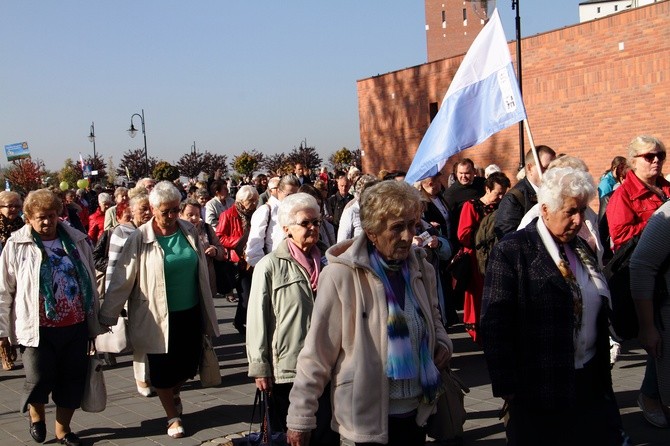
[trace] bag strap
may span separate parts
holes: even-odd
[[[263,411],[262,410],[260,406],[262,404],[261,397],[261,393],[260,389],[256,389],[256,392],[253,405],[252,412],[249,429],[249,434],[253,433],[252,432],[252,428],[257,407],[259,408],[259,412]]]

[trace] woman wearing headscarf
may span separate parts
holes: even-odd
[[[180,394],[181,388],[185,381],[195,376],[202,353],[202,335],[219,336],[218,327],[208,279],[207,262],[195,226],[178,218],[181,193],[170,181],[162,181],[155,186],[148,197],[153,217],[129,236],[116,263],[100,314],[100,323],[110,326],[115,324],[124,305],[128,301],[128,319],[131,339],[135,354],[147,353],[150,381],[158,395],[167,416],[167,434],[174,439],[186,436],[181,417],[183,409]]]
[[[30,193],[26,198],[23,209],[28,223],[9,238],[0,258],[0,348],[6,349],[10,344],[20,346],[25,370],[24,392],[20,397],[21,413],[29,412],[29,432],[35,441],[43,443],[46,437],[45,408],[50,393],[56,406],[55,421],[55,434],[58,441],[69,446],[80,445],[80,438],[71,431],[70,422],[82,399],[87,373],[89,340],[103,331],[97,321],[99,301],[95,283],[95,270],[91,249],[85,234],[58,221],[64,205],[57,195],[45,188]]]
[[[318,424],[316,415],[319,397],[330,380],[332,384],[333,414],[331,426],[343,436],[358,444],[425,445],[425,422],[435,407],[441,388],[440,369],[446,368],[452,352],[452,344],[440,319],[434,270],[426,260],[424,250],[412,246],[422,207],[419,192],[408,184],[391,180],[381,182],[365,190],[360,199],[360,215],[363,232],[359,236],[331,247],[327,253],[328,265],[321,274],[311,326],[298,359],[295,379],[291,393],[288,420],[288,438],[293,446],[309,445],[311,432]]]

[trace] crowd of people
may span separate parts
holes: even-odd
[[[73,446],[82,442],[69,425],[81,402],[92,338],[106,333],[122,319],[127,321],[133,352],[133,375],[141,396],[157,395],[165,412],[167,436],[185,437],[181,386],[198,374],[204,336],[219,336],[213,298],[226,298],[237,305],[233,326],[245,338],[249,377],[270,396],[272,428],[285,432],[290,445],[339,445],[341,436],[361,445],[424,445],[426,424],[445,388],[441,378],[455,352],[447,331],[462,326],[486,356],[494,396],[502,398],[508,444],[627,444],[611,381],[612,349],[621,340],[610,324],[611,294],[602,267],[622,248],[632,243],[631,292],[637,311],[640,341],[648,353],[646,373],[637,399],[645,419],[656,427],[668,428],[670,393],[670,298],[670,250],[663,241],[670,235],[670,184],[662,175],[666,147],[655,137],[639,136],[630,143],[627,157],[616,157],[597,185],[584,161],[541,145],[529,152],[515,186],[496,164],[481,170],[467,157],[454,162],[451,174],[439,173],[409,186],[401,170],[364,174],[358,169],[312,174],[299,162],[290,174],[273,177],[261,174],[237,186],[215,174],[211,181],[185,185],[145,178],[128,187],[67,191],[39,189],[24,197],[13,191],[0,192],[0,351],[4,370],[12,370],[20,351],[26,378],[20,411],[29,415],[29,433],[36,442],[46,441],[45,405],[50,395],[56,405],[55,436],[60,443]],[[599,198],[598,213],[590,207]]]

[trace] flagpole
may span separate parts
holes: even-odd
[[[540,163],[539,158],[534,142],[530,128],[527,118],[522,121],[522,125],[526,130],[535,163],[537,167],[538,173],[541,180],[543,173],[542,170],[542,166]]]
[[[515,21],[516,33],[516,51],[517,73],[517,79],[521,96],[523,96],[522,87],[522,71],[521,48],[521,21],[519,7],[519,0],[512,0],[512,9],[516,11]],[[524,123],[520,122],[518,131],[519,137],[519,170],[523,169],[525,164],[524,132]]]

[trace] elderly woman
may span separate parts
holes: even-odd
[[[75,410],[80,406],[86,379],[88,359],[88,340],[103,331],[97,321],[99,303],[95,283],[94,264],[91,249],[85,234],[58,221],[63,205],[57,195],[46,189],[30,192],[24,203],[24,213],[28,223],[9,238],[0,259],[0,348],[6,349],[11,344],[20,346],[26,377],[23,394],[20,398],[21,412],[29,411],[30,422],[29,431],[35,441],[42,442],[46,439],[45,407],[50,393],[56,406],[55,435],[60,443],[71,446],[81,444],[78,436],[71,431],[70,424]]]
[[[195,376],[202,352],[202,333],[218,337],[218,327],[208,279],[207,262],[195,226],[178,218],[181,194],[170,181],[162,181],[155,186],[148,197],[153,218],[129,236],[115,265],[100,313],[100,323],[110,326],[115,324],[127,300],[130,335],[135,354],[147,353],[150,381],[156,390],[167,416],[167,434],[173,438],[180,438],[186,435],[181,419],[182,409],[180,390],[186,380]]]
[[[235,265],[238,271],[237,282],[235,286],[238,296],[238,304],[233,324],[240,334],[246,334],[247,307],[248,303],[252,277],[252,271],[247,267],[247,263],[244,257],[244,250],[249,234],[252,215],[256,209],[259,198],[259,194],[253,186],[246,185],[239,188],[235,198],[235,204],[220,215],[218,224],[216,228],[216,233],[222,246],[229,250],[229,258]]]
[[[537,195],[541,216],[525,228],[508,235],[493,248],[486,271],[481,320],[482,341],[491,379],[493,394],[504,399],[509,411],[509,419],[506,426],[508,445],[558,444],[601,445],[622,445],[620,419],[613,392],[610,372],[608,331],[609,293],[605,279],[597,266],[595,255],[584,241],[577,236],[584,221],[584,214],[588,204],[596,193],[592,178],[587,172],[570,168],[556,168],[547,171]]]
[[[25,224],[23,218],[19,215],[21,210],[21,198],[18,193],[9,191],[2,191],[0,194],[0,252],[12,233],[22,228]],[[2,361],[2,365],[3,369],[8,371],[14,369],[14,362],[16,359],[16,350],[15,346],[11,346],[5,352],[5,349],[0,349],[0,357]]]
[[[191,223],[196,227],[203,250],[207,259],[208,274],[212,296],[215,296],[217,292],[217,279],[214,264],[214,260],[223,261],[227,258],[227,253],[221,244],[213,228],[201,219],[201,204],[198,200],[190,198],[181,202],[180,207],[180,218]]]
[[[346,204],[341,216],[338,229],[337,238],[338,243],[357,236],[363,231],[360,218],[360,197],[365,188],[373,185],[378,181],[373,175],[365,174],[356,177],[352,187],[354,198]]]
[[[510,181],[503,172],[494,172],[487,177],[484,184],[485,193],[482,197],[469,200],[464,203],[461,211],[457,233],[457,238],[464,251],[469,256],[471,277],[466,286],[464,294],[464,307],[463,322],[466,330],[476,343],[480,341],[478,336],[483,285],[483,275],[480,270],[476,252],[475,238],[481,222],[484,217],[494,212],[510,186]]]
[[[147,188],[138,186],[128,191],[129,201],[119,203],[116,207],[116,217],[118,225],[110,231],[109,240],[107,244],[107,261],[105,275],[105,290],[109,285],[117,262],[127,239],[133,233],[142,225],[148,222],[152,217]],[[137,391],[140,395],[148,397],[156,394],[150,384],[146,354],[135,350],[133,354],[133,368]],[[104,355],[107,361],[114,363],[113,355]]]
[[[622,185],[614,191],[607,206],[606,215],[614,252],[628,243],[636,243],[651,216],[670,196],[670,183],[663,177],[662,173],[666,152],[664,144],[654,136],[637,136],[629,145],[628,157],[630,168]],[[655,361],[654,355],[648,355],[646,368],[638,399],[638,403],[646,420],[656,426],[668,427],[668,422],[665,416],[661,417],[662,407],[659,397]]]
[[[249,363],[249,376],[254,378],[258,389],[271,392],[273,403],[270,407],[274,431],[285,431],[289,401],[288,397],[295,377],[297,358],[310,325],[321,267],[321,251],[316,247],[321,221],[320,209],[315,199],[306,193],[297,193],[284,199],[278,208],[278,220],[287,236],[276,249],[262,259],[254,268],[247,318],[247,355]],[[322,417],[323,427],[327,428],[329,417]],[[323,404],[324,410],[328,410],[331,404]]]
[[[653,411],[648,409],[645,414],[647,421],[658,427],[667,427],[670,414],[668,407],[670,400],[670,297],[670,246],[667,242],[670,232],[670,202],[665,202],[649,220],[630,261],[630,279],[631,293],[634,299],[638,318],[640,342],[650,356],[654,358],[658,381],[647,385],[654,385],[653,389],[660,406]],[[644,406],[639,399],[638,404]]]
[[[19,214],[21,210],[21,197],[18,193],[10,191],[2,191],[0,194],[0,245],[4,246],[12,233],[22,228],[26,224]]]
[[[452,352],[452,344],[440,319],[437,303],[435,272],[425,258],[425,250],[414,248],[412,244],[422,207],[419,192],[404,182],[384,181],[364,190],[360,200],[360,217],[364,232],[357,237],[334,246],[327,251],[328,266],[322,272],[310,329],[298,359],[297,372],[290,398],[288,421],[288,438],[294,446],[308,445],[311,430],[316,426],[317,399],[330,380],[333,386],[333,418],[331,424],[341,435],[359,444],[423,445],[425,441],[424,424],[435,406],[441,385],[439,370],[446,367]]]

